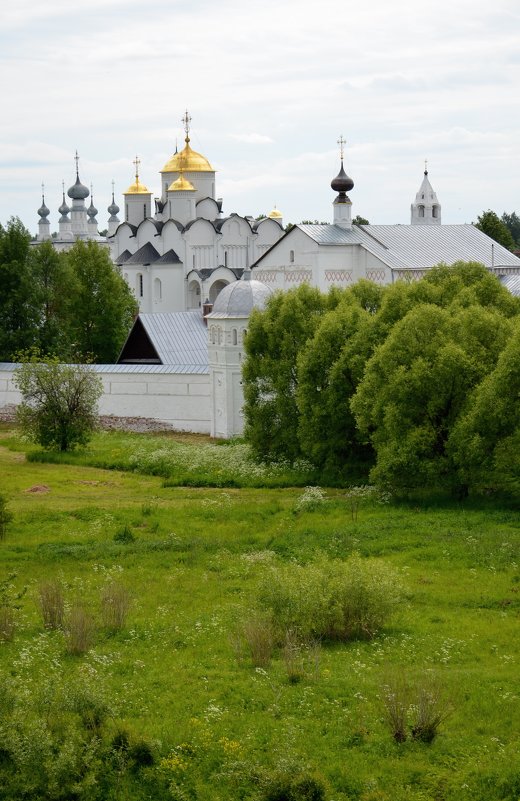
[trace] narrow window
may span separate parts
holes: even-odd
[[[143,204],[143,219],[146,219],[146,204]]]
[[[143,283],[143,275],[138,273],[137,278],[137,291],[138,297],[143,297],[144,284]]]
[[[418,210],[419,212],[419,216],[420,218],[424,218],[425,214],[425,210],[424,206],[420,205]]]
[[[291,250],[290,253],[290,263],[294,263],[294,250]]]
[[[192,256],[192,267],[195,268],[195,252]]]
[[[162,284],[160,279],[159,278],[155,278],[154,282],[155,298],[156,301],[161,301],[162,299]]]
[[[233,329],[232,332],[232,343],[233,345],[237,345],[237,329]]]
[[[129,208],[128,204],[129,203],[125,204],[126,216],[125,214],[126,220],[127,222],[129,218]]]
[[[438,211],[437,206],[433,206],[432,209],[432,216],[435,218],[439,217],[438,216]]]
[[[224,266],[227,267],[228,265],[228,253],[226,250],[224,253]]]

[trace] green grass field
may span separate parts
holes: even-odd
[[[107,742],[122,730],[151,744],[155,764],[111,783],[104,798],[269,799],[276,801],[318,798],[311,793],[289,796],[274,790],[269,776],[315,775],[326,788],[327,801],[416,801],[491,801],[520,799],[520,515],[512,505],[486,499],[458,504],[438,498],[380,504],[367,500],[354,516],[342,489],[326,489],[326,499],[312,511],[296,511],[308,472],[268,468],[264,476],[245,460],[244,445],[215,446],[204,439],[98,434],[87,451],[52,464],[25,460],[26,445],[5,428],[0,439],[1,489],[15,517],[1,546],[1,581],[14,573],[12,592],[28,588],[17,609],[14,639],[0,643],[2,682],[33,721],[54,719],[48,699],[66,695],[66,688],[88,688],[107,709],[102,736]],[[278,648],[267,666],[255,668],[236,635],[242,622],[253,617],[259,585],[274,567],[294,563],[309,566],[324,556],[344,561],[354,554],[396,568],[406,591],[395,615],[375,638],[344,643],[321,642],[298,652],[298,680],[289,677],[286,655]],[[59,578],[69,607],[79,601],[95,616],[96,630],[92,647],[81,657],[66,653],[64,632],[44,630],[37,602],[40,582]],[[395,741],[386,719],[383,688],[409,686],[406,703],[411,729],[421,689],[434,687],[446,716],[430,745],[409,737],[402,744]],[[100,597],[104,586],[114,580],[128,588],[132,601],[125,627],[112,634],[102,627]],[[179,486],[181,477],[197,474],[198,482],[223,486]],[[91,798],[88,793],[62,796],[57,788],[43,798]],[[125,543],[116,540],[125,525],[134,537]],[[30,798],[26,795],[3,789],[0,798]],[[10,776],[0,744],[0,775]],[[254,487],[260,480],[273,482],[271,489]],[[106,769],[117,775],[113,762]]]

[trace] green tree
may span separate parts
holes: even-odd
[[[520,218],[514,211],[510,213],[503,212],[501,220],[507,227],[516,245],[520,247]]]
[[[354,225],[370,225],[369,220],[359,215],[357,215],[353,218],[352,223]]]
[[[58,253],[50,241],[46,241],[30,249],[28,256],[28,267],[35,293],[35,297],[39,312],[39,324],[38,345],[41,352],[59,355],[63,359],[69,358],[72,354],[70,330],[70,309],[71,299],[77,289],[72,271],[65,253]]]
[[[494,211],[488,210],[480,215],[477,219],[476,227],[507,249],[512,251],[515,247],[515,242],[507,226],[498,216]]]
[[[465,481],[472,486],[483,487],[499,487],[514,491],[516,495],[520,494],[520,322],[516,320],[509,340],[499,357],[495,368],[476,389],[469,409],[459,422],[452,437],[451,448],[452,454]]]
[[[300,455],[298,439],[298,413],[296,394],[298,381],[297,368],[297,358],[308,339],[313,335],[320,320],[328,305],[337,303],[337,295],[325,296],[317,289],[304,285],[285,293],[277,293],[269,300],[265,311],[255,311],[251,314],[245,345],[247,357],[243,367],[245,435],[257,456],[267,460],[286,459],[292,461]]]
[[[36,294],[28,266],[30,235],[18,218],[11,218],[5,228],[0,224],[0,361],[11,361],[17,351],[34,346],[38,340],[38,328],[39,318]]]
[[[127,284],[112,263],[108,249],[92,241],[77,241],[66,255],[74,277],[75,287],[70,306],[71,318],[71,336],[77,353],[85,360],[90,358],[99,363],[110,363],[115,362],[138,310],[137,304]]]
[[[373,451],[360,440],[354,416],[350,408],[350,401],[363,374],[366,362],[372,351],[374,340],[373,318],[380,304],[383,290],[375,285],[362,281],[346,293],[337,307],[324,315],[312,339],[308,341],[298,358],[298,381],[297,400],[299,415],[299,429],[298,434],[303,455],[328,474],[337,475],[354,459],[367,460]]]
[[[464,490],[450,448],[450,437],[460,417],[466,410],[470,393],[486,374],[490,372],[506,342],[510,327],[508,320],[500,314],[477,306],[445,309],[429,304],[416,307],[394,326],[384,343],[377,348],[367,365],[365,373],[351,404],[358,426],[371,438],[378,460],[370,475],[376,484],[400,489],[424,486],[447,486],[456,492]]]
[[[97,424],[97,404],[102,392],[101,380],[88,365],[61,365],[57,357],[41,359],[38,354],[33,354],[15,371],[15,382],[22,395],[22,401],[17,410],[17,417],[25,434],[44,448],[66,451],[87,443]]]

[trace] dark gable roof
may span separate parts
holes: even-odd
[[[182,264],[182,263],[175,251],[172,249],[170,249],[162,256],[154,262],[155,265],[166,264]]]
[[[132,255],[130,251],[125,249],[115,261],[116,265],[123,265]]]
[[[148,265],[154,263],[158,260],[159,256],[158,252],[151,243],[147,242],[132,255],[125,263],[127,265]]]

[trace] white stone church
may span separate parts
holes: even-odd
[[[253,308],[263,308],[272,291],[289,289],[305,282],[326,291],[333,286],[346,288],[362,278],[386,285],[400,279],[417,280],[436,264],[461,260],[481,262],[517,294],[520,282],[520,259],[471,225],[442,225],[440,204],[426,170],[411,209],[410,225],[353,225],[349,194],[355,185],[344,169],[343,141],[340,137],[340,171],[330,184],[333,191],[331,224],[297,225],[284,232],[281,213],[276,209],[260,220],[234,214],[223,216],[223,201],[216,196],[215,172],[207,158],[190,148],[190,118],[187,112],[183,118],[185,129],[184,149],[173,154],[160,172],[160,193],[152,200],[152,194],[139,177],[139,159],[135,160],[135,179],[124,194],[124,221],[120,223],[113,193],[106,240],[99,236],[93,198],[88,209],[85,204],[90,192],[80,181],[76,156],[76,183],[67,191],[73,207],[69,208],[63,195],[56,248],[65,248],[78,238],[97,239],[110,248],[113,260],[136,295],[140,312],[116,365],[99,365],[94,368],[102,375],[105,390],[101,403],[101,414],[151,418],[177,429],[199,432],[225,438],[242,433],[241,368],[248,317]],[[0,365],[0,406],[18,401],[12,381],[13,365]],[[49,209],[41,201],[38,241],[49,238]]]

